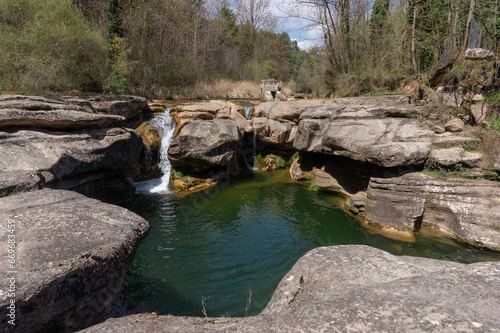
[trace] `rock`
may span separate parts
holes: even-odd
[[[55,110],[39,110],[35,111],[14,109],[0,109],[0,128],[7,128],[20,127],[29,128],[60,129],[68,130],[87,129],[109,127],[120,127],[124,125],[126,119],[122,116],[99,114],[94,114],[85,112],[61,109]]]
[[[461,119],[455,118],[446,123],[445,126],[445,131],[455,133],[463,131],[464,127],[464,123]]]
[[[289,170],[292,180],[297,181],[305,181],[309,176],[310,178],[310,172],[309,172],[302,170],[301,164],[304,160],[300,158],[299,158],[292,162]]]
[[[431,127],[431,129],[434,133],[439,134],[441,134],[445,132],[445,130],[442,126],[436,125],[435,125]]]
[[[481,48],[469,48],[464,52],[465,59],[470,60],[484,60],[489,59],[494,57],[495,55],[494,51]]]
[[[436,68],[429,74],[429,86],[434,87],[442,83],[444,77],[453,66],[455,58],[454,53],[450,52],[444,52],[441,57]]]
[[[16,243],[16,286],[15,297],[9,298],[7,292],[9,285],[4,277],[0,283],[0,332],[27,332],[72,331],[84,328],[105,320],[110,313],[112,304],[121,287],[124,276],[132,261],[135,252],[141,240],[147,235],[149,228],[147,222],[139,216],[123,208],[102,203],[74,192],[46,189],[39,191],[19,194],[0,199],[0,219],[5,222],[6,229],[8,220],[15,226]],[[16,314],[16,326],[8,325],[7,306],[11,299],[15,300]],[[3,272],[12,271],[5,253],[0,262],[0,267]],[[7,237],[2,237],[0,248],[7,249]]]
[[[168,150],[169,158],[175,167],[181,167],[193,169],[197,172],[204,171],[214,166],[224,167],[236,161],[237,153],[237,148],[240,144],[242,139],[241,134],[236,122],[232,120],[222,119],[214,119],[216,120],[198,121],[194,122],[187,125],[181,130],[179,135],[172,140]]]
[[[367,194],[366,192],[362,192],[360,191],[349,198],[346,203],[345,206],[348,210],[355,214],[364,213],[366,210],[367,200]]]
[[[320,188],[325,191],[332,192],[336,195],[346,198],[350,196],[350,195],[339,183],[333,176],[323,170],[314,168],[311,172],[311,178],[312,184]]]
[[[124,117],[128,120],[132,119],[144,111],[148,111],[149,109],[146,99],[140,97],[132,96],[120,96],[120,100],[105,100],[105,97],[101,96],[91,98],[91,105],[94,110],[101,113],[113,115],[118,115]]]
[[[287,122],[281,122],[274,120],[261,117],[253,118],[253,126],[255,133],[256,137],[258,138],[260,143],[276,147],[283,147],[291,149],[293,142],[289,142],[288,138],[291,131],[292,127],[291,123]]]
[[[447,132],[442,134],[434,136],[433,140],[433,144],[438,146],[442,145],[451,146],[459,146],[470,145],[474,146],[478,145],[481,141],[481,139],[477,137],[473,136],[459,136],[449,132]]]
[[[481,147],[484,152],[483,158],[480,163],[481,168],[486,170],[490,170],[489,172],[494,174],[495,172],[500,175],[500,144],[499,146],[500,138],[500,134],[495,131],[489,131],[483,134],[482,140]]]
[[[254,117],[263,117],[277,121],[281,122],[286,121],[297,123],[302,112],[308,108],[317,106],[322,105],[325,101],[317,100],[300,100],[298,101],[288,102],[284,103],[278,102],[268,102],[259,104],[255,108]]]
[[[101,324],[85,329],[82,333],[127,332],[229,332],[385,332],[389,331],[416,332],[496,331],[498,325],[498,309],[500,305],[500,262],[482,262],[469,265],[423,258],[392,255],[384,251],[361,245],[321,247],[309,251],[296,263],[279,284],[271,300],[262,313],[257,316],[242,318],[215,318],[159,316],[152,314],[143,314],[108,320]]]
[[[481,124],[488,114],[488,104],[486,103],[481,103],[479,104],[472,104],[471,107],[471,112],[473,116],[475,124]]]
[[[429,158],[434,159],[434,162],[441,166],[448,167],[460,164],[465,166],[471,168],[478,166],[481,159],[483,155],[478,152],[473,152],[465,151],[463,148],[457,147],[456,148],[442,149],[433,149],[430,154]]]
[[[399,177],[383,178],[372,177],[368,189],[367,220],[373,221],[383,226],[409,231],[414,228],[418,229],[423,224],[430,225],[457,238],[491,248],[500,248],[500,232],[496,229],[500,227],[500,212],[497,208],[500,203],[500,183],[492,181],[461,179],[439,179],[419,173],[411,173]]]
[[[386,167],[423,163],[429,154],[434,133],[425,129],[416,121],[408,119],[397,119],[387,118],[385,119],[337,120],[333,119],[329,124],[326,120],[305,119],[300,122],[294,146],[297,150],[325,154],[345,156],[354,159],[369,162]]]
[[[50,132],[21,130],[8,132],[0,132],[0,191],[11,191],[17,189],[27,190],[42,187],[50,187],[64,189],[74,189],[78,188],[91,196],[116,202],[114,196],[132,198],[134,191],[134,186],[128,175],[133,164],[138,161],[142,145],[139,135],[133,130],[119,128],[105,129],[90,130],[86,132]],[[114,181],[116,185],[116,192],[110,197],[106,198],[102,196],[112,191]],[[111,182],[107,182],[106,189],[101,190],[98,186],[104,186],[103,181],[110,178]],[[123,189],[128,187],[128,191],[124,193]]]

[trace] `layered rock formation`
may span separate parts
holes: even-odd
[[[278,332],[310,332],[387,332],[391,331],[412,332],[451,332],[464,331],[493,332],[498,329],[498,309],[500,305],[500,262],[486,262],[467,265],[422,258],[394,256],[384,251],[365,246],[348,245],[317,248],[306,253],[282,280],[264,311],[259,316],[244,318],[204,318],[161,316],[150,314],[135,315],[117,319],[110,319],[103,323],[84,330],[85,333],[122,332]]]
[[[15,263],[10,262],[7,255],[8,243],[7,236],[0,238],[0,268],[5,275],[9,271],[14,271],[15,282],[9,281],[4,277],[0,282],[0,332],[23,332],[72,331],[84,328],[106,319],[109,315],[113,302],[121,288],[123,278],[131,263],[138,245],[147,234],[149,229],[147,222],[139,216],[121,207],[109,205],[70,191],[44,189],[42,190],[19,194],[0,199],[0,217],[7,231],[7,221],[14,226],[15,244]],[[7,316],[9,304],[15,302],[15,326],[8,323],[12,318]],[[8,296],[13,284],[15,296]]]
[[[129,200],[134,193],[134,185],[130,177],[131,166],[138,160],[142,147],[142,143],[137,133],[122,126],[131,126],[141,120],[143,111],[147,111],[148,107],[144,99],[129,97],[116,101],[105,100],[102,96],[85,98],[69,97],[48,98],[32,96],[12,96],[6,95],[0,97],[0,192],[8,192],[46,187],[76,190],[90,196],[117,203]]]
[[[463,241],[500,250],[500,224],[493,208],[500,199],[497,182],[479,181],[465,178],[484,178],[499,171],[498,166],[497,146],[487,134],[481,139],[473,135],[460,119],[434,120],[422,116],[430,112],[423,106],[414,106],[406,96],[373,97],[287,102],[264,102],[255,107],[249,130],[249,123],[241,117],[242,110],[230,103],[203,103],[179,107],[177,111],[179,134],[170,145],[169,154],[175,165],[203,171],[218,165],[235,164],[245,134],[253,129],[257,141],[254,149],[291,155],[298,150],[301,157],[291,165],[291,176],[296,181],[308,182],[316,190],[332,192],[346,199],[346,208],[356,214],[365,215],[368,222],[407,233],[412,233],[423,225],[435,228]],[[462,177],[465,179],[446,179],[447,170],[454,171],[449,175]],[[425,168],[441,177],[425,175],[421,172]],[[490,144],[485,152],[479,149],[480,144]]]

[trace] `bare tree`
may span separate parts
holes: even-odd
[[[470,30],[474,14],[475,6],[475,0],[471,0],[468,16],[466,28],[464,43],[463,47],[463,51],[465,51],[468,47],[469,38]]]

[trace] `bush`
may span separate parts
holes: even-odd
[[[106,79],[105,79],[102,87],[105,92],[114,95],[122,95],[126,93],[128,85],[127,80],[122,76],[118,67],[114,65],[112,67],[112,71]]]
[[[0,90],[5,90],[28,93],[42,93],[48,91],[65,91],[69,90],[92,91],[100,91],[106,62],[106,42],[102,33],[92,27],[74,7],[70,0],[0,0],[0,61]]]

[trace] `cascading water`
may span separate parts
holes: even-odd
[[[258,168],[254,167],[256,154],[256,138],[255,131],[253,131],[252,136],[251,146],[251,150],[248,150],[248,153],[251,153],[251,156],[245,156],[245,154],[243,154],[243,159],[248,169],[254,171],[258,170]],[[245,108],[245,117],[248,121],[251,125],[252,124],[251,117],[251,113],[253,109],[253,105],[246,105]],[[248,161],[251,160],[251,162]]]
[[[168,186],[170,181],[171,165],[168,159],[168,148],[169,146],[176,128],[175,121],[169,112],[171,107],[167,107],[164,113],[156,115],[150,123],[150,125],[156,127],[161,133],[162,137],[160,145],[160,161],[159,166],[163,174],[164,175],[160,178],[137,183],[136,191],[139,193],[164,194],[169,192]]]
[[[245,118],[250,121],[250,117],[252,109],[253,109],[253,105],[249,105],[245,106]]]

